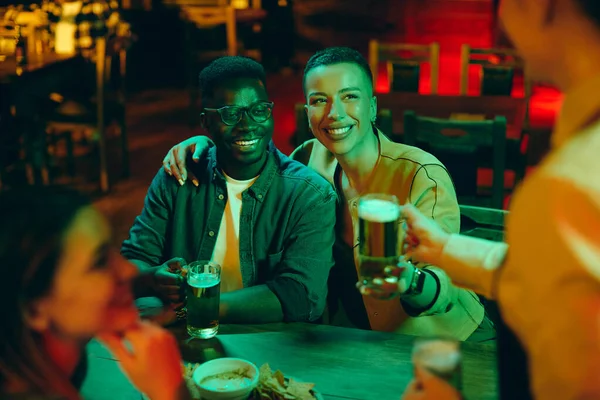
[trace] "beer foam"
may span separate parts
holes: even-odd
[[[212,287],[220,283],[220,278],[219,278],[212,274],[200,274],[192,276],[188,279],[188,285],[189,285],[195,288],[207,288]]]
[[[359,218],[374,222],[383,223],[397,221],[400,217],[401,208],[393,202],[387,200],[375,199],[362,199],[359,201],[358,212]]]
[[[440,340],[435,340],[416,344],[413,354],[413,363],[427,369],[441,373],[450,373],[460,364],[461,356],[457,343]]]

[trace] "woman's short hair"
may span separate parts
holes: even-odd
[[[354,49],[347,47],[331,47],[323,50],[319,51],[312,56],[307,63],[304,70],[303,83],[303,89],[306,95],[306,78],[309,72],[313,69],[322,66],[326,66],[344,63],[356,64],[365,74],[372,87],[373,83],[373,74],[367,61],[361,53]]]

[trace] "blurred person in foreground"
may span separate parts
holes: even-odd
[[[122,245],[122,254],[139,267],[146,285],[139,285],[149,296],[156,295],[175,308],[184,300],[180,289],[181,277],[168,270],[169,259],[180,258],[186,261],[211,260],[221,265],[220,322],[227,323],[307,322],[320,319],[326,304],[328,275],[333,263],[333,251],[336,196],[330,185],[312,170],[282,154],[272,143],[274,124],[264,68],[255,61],[245,57],[229,56],[216,59],[200,73],[199,80],[202,97],[201,123],[211,134],[216,144],[190,168],[198,179],[193,183],[178,182],[161,169],[150,186],[141,215],[136,218],[129,237]]]
[[[597,322],[600,312],[600,179],[596,174],[600,166],[600,2],[596,0],[503,0],[500,5],[500,17],[507,33],[524,59],[528,70],[534,79],[553,83],[565,93],[564,103],[553,133],[551,152],[515,193],[506,227],[506,243],[497,243],[448,233],[410,204],[403,209],[409,225],[408,250],[413,259],[436,264],[445,270],[455,282],[497,301],[504,319],[523,345],[528,359],[532,395],[537,399],[600,399],[600,381],[597,374],[600,369],[600,328]]]
[[[401,203],[411,201],[423,212],[435,218],[449,232],[459,232],[459,209],[454,188],[447,170],[434,156],[418,148],[392,142],[375,125],[377,102],[373,92],[373,77],[367,61],[359,52],[348,47],[327,48],[312,56],[305,67],[303,84],[306,101],[306,112],[310,127],[316,139],[309,140],[294,151],[291,157],[310,167],[330,183],[340,199],[337,203],[336,238],[334,249],[335,265],[329,277],[329,296],[328,307],[330,323],[336,325],[425,336],[438,335],[464,340],[486,340],[494,337],[494,328],[485,316],[484,307],[474,293],[454,286],[443,271],[428,263],[405,269],[399,281],[405,286],[399,299],[381,299],[376,289],[364,296],[357,290],[358,224],[358,200],[361,195],[371,193],[382,193],[395,195]],[[189,173],[194,164],[186,164],[188,155],[192,153],[196,162],[212,143],[204,136],[196,136],[172,148],[163,163],[166,172],[181,180],[196,179]]]
[[[0,193],[0,300],[2,307],[0,332],[0,399],[80,399],[79,388],[85,377],[87,368],[85,349],[87,342],[95,336],[103,341],[121,361],[121,366],[136,386],[154,400],[189,399],[181,372],[181,359],[175,338],[161,328],[140,322],[133,300],[131,282],[136,273],[135,267],[121,257],[110,245],[111,232],[106,221],[84,196],[69,189],[58,187],[32,187]],[[124,339],[132,346],[125,351]]]

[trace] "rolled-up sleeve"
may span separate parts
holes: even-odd
[[[415,175],[409,198],[410,202],[424,214],[432,218],[446,231],[450,233],[458,233],[460,229],[460,211],[452,181],[446,169],[438,164],[430,164],[422,166]],[[477,297],[465,289],[455,286],[444,270],[431,265],[423,265],[417,264],[417,267],[425,269],[435,276],[439,284],[439,289],[437,297],[432,305],[427,309],[420,312],[417,316],[424,316],[442,314],[459,306],[464,308],[466,313],[477,316],[480,321],[484,316],[483,306]]]
[[[456,284],[472,290],[484,296],[489,299],[494,299],[494,284],[498,268],[502,265],[506,256],[508,247],[506,243],[492,242],[487,240],[455,234],[452,234],[444,247],[439,263]]]
[[[172,188],[176,183],[170,182],[171,178],[161,169],[157,174],[149,188],[144,202],[144,206],[141,214],[137,216],[129,233],[129,237],[123,243],[121,249],[121,254],[129,260],[138,260],[151,266],[156,266],[163,263],[166,233],[172,206],[174,193]]]
[[[334,262],[332,251],[335,239],[334,231],[336,215],[336,197],[333,190],[324,192],[310,188],[311,193],[298,201],[303,204],[296,213],[297,221],[293,226],[287,239],[281,260],[277,266],[277,274],[273,279],[265,283],[277,297],[281,303],[285,322],[314,321],[321,317],[325,307],[327,294],[327,281]]]

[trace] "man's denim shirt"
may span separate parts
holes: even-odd
[[[328,275],[333,264],[332,252],[334,237],[336,195],[330,184],[315,172],[279,152],[271,143],[268,160],[259,177],[252,186],[243,192],[239,231],[240,267],[244,288],[265,283],[280,300],[286,321],[314,321],[320,317],[326,304]],[[128,259],[141,261],[153,266],[157,266],[174,257],[183,257],[187,262],[211,259],[216,242],[227,199],[226,181],[217,164],[216,147],[211,147],[198,164],[188,162],[188,168],[196,175],[200,184],[196,187],[188,181],[182,186],[160,168],[148,191],[142,213],[136,218],[128,239],[124,241],[121,252]]]

